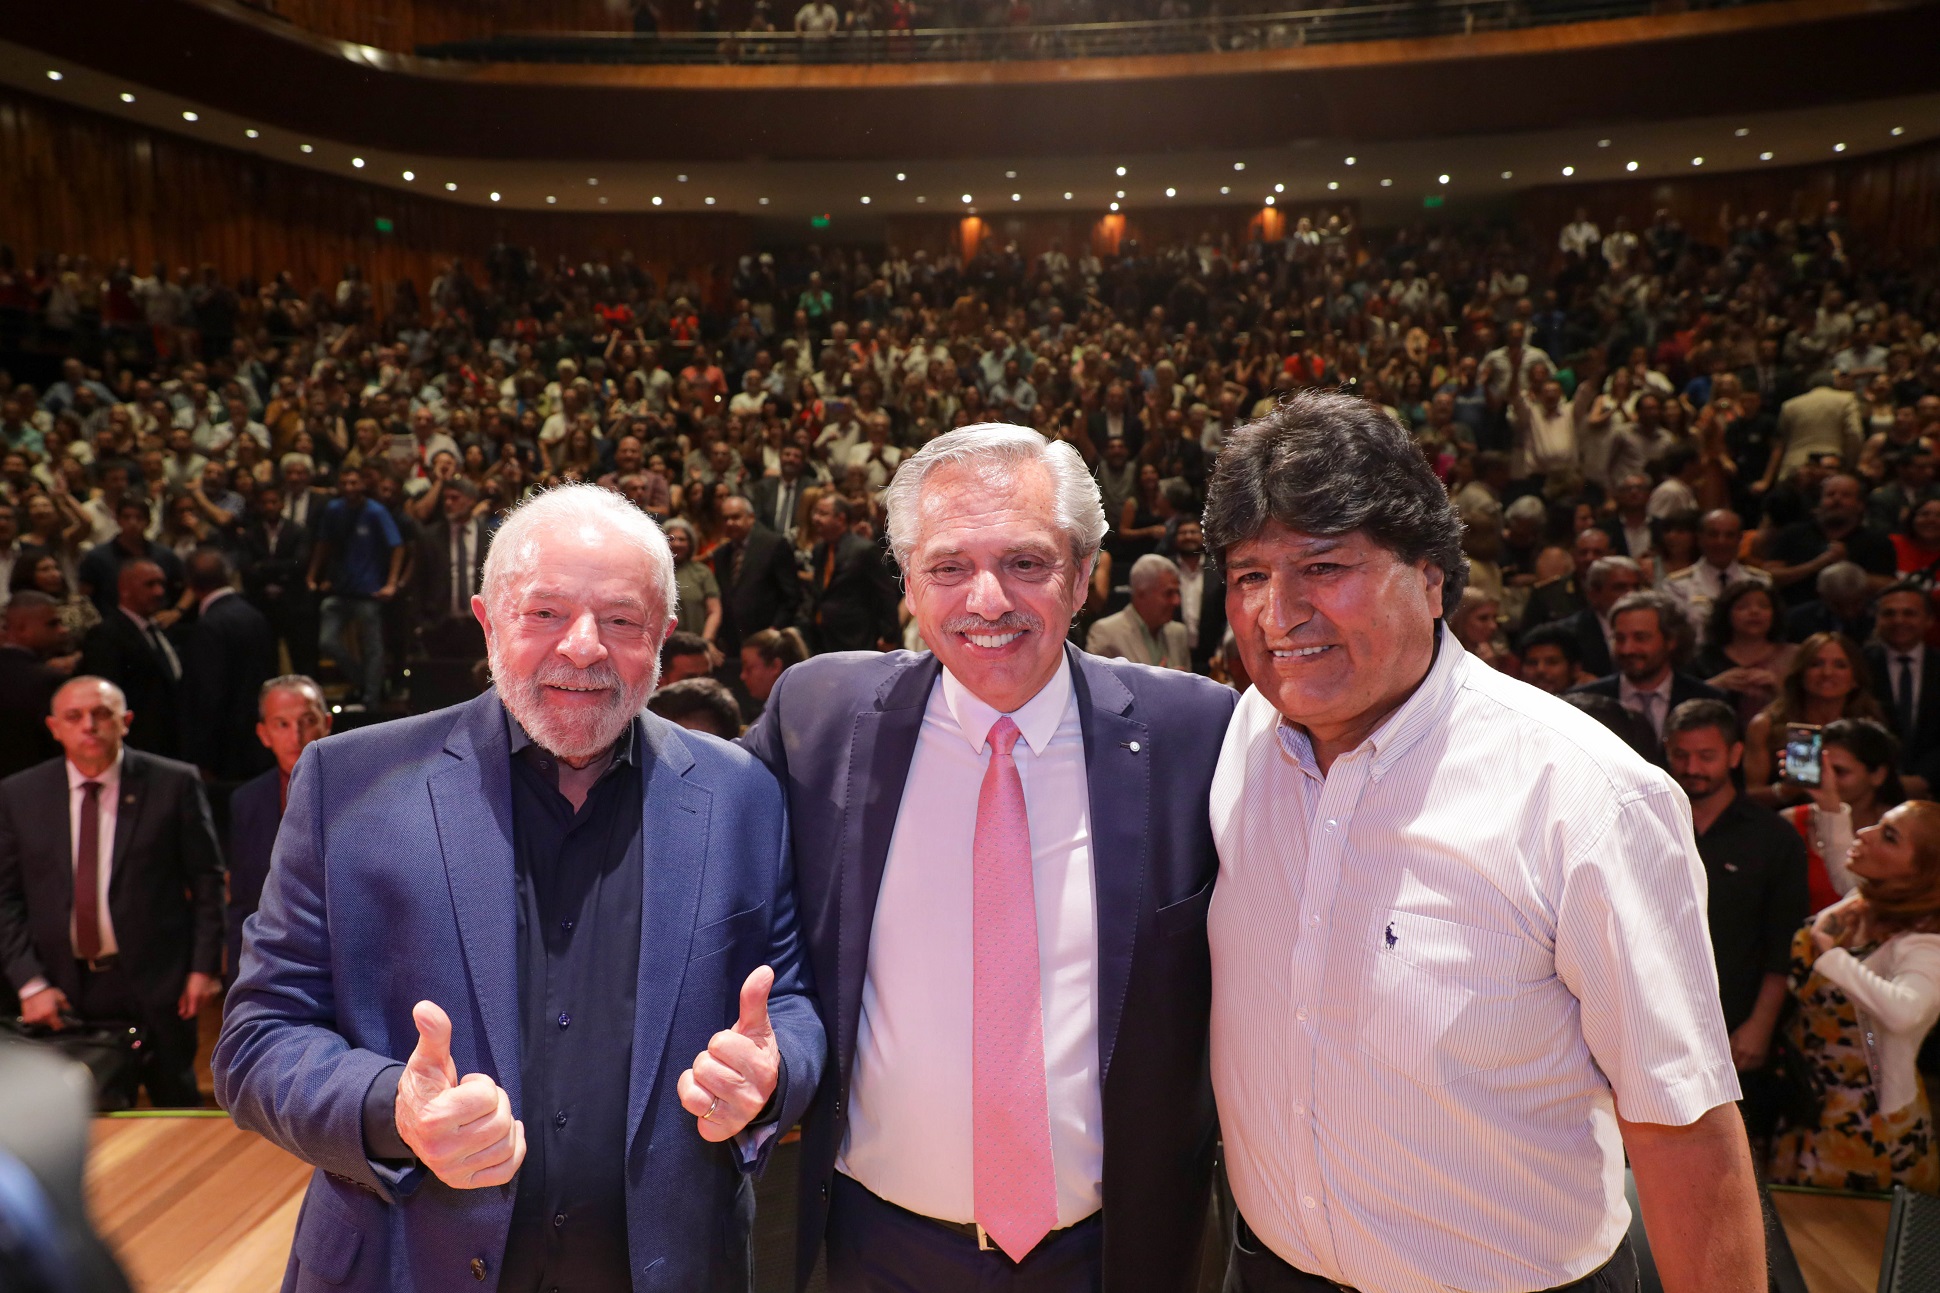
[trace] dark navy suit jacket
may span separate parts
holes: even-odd
[[[1206,1213],[1215,1122],[1206,1062],[1211,973],[1205,919],[1218,863],[1207,817],[1211,779],[1236,694],[1202,677],[1092,656],[1067,646],[1086,753],[1099,938],[1099,1038],[1104,1124],[1104,1287],[1116,1293],[1175,1293],[1193,1288]],[[842,1142],[875,907],[910,764],[939,663],[931,653],[822,655],[786,670],[744,743],[776,772],[788,791],[803,931],[830,1035],[832,1060],[803,1123],[802,1193],[798,1216],[798,1285],[805,1285],[824,1236],[835,1160]]]
[[[239,972],[244,921],[256,911],[269,870],[280,819],[280,771],[274,767],[235,788],[229,802],[229,835],[228,839],[229,893],[225,911],[227,953],[225,963],[225,977],[231,982]]]
[[[514,1186],[454,1191],[416,1164],[401,1171],[366,1157],[361,1109],[374,1077],[415,1049],[414,1002],[436,1000],[453,1019],[452,1055],[459,1073],[484,1072],[507,1091],[515,1117],[532,1116],[522,1108],[515,881],[507,723],[495,692],[453,708],[326,738],[308,747],[298,762],[259,911],[245,923],[245,951],[213,1062],[218,1098],[238,1122],[318,1167],[300,1214],[284,1286],[287,1291],[496,1289],[514,1203]],[[628,1238],[636,1292],[747,1289],[752,1183],[775,1139],[745,1168],[735,1146],[705,1143],[677,1099],[676,1079],[716,1032],[735,1022],[742,981],[762,963],[777,971],[769,1008],[785,1067],[777,1109],[784,1129],[797,1118],[820,1081],[826,1047],[798,944],[785,807],[774,778],[744,751],[645,714],[642,920],[625,1151]]]

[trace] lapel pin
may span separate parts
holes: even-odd
[[[1120,743],[1122,747],[1135,754],[1139,753],[1141,749],[1141,743],[1135,740],[1133,741]]]

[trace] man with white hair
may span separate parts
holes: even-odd
[[[1176,563],[1164,556],[1150,552],[1136,559],[1129,572],[1130,605],[1093,623],[1087,635],[1086,650],[1093,654],[1177,669],[1191,669],[1191,656],[1185,624],[1177,618],[1181,603],[1180,571]]]
[[[748,1285],[751,1184],[778,1132],[796,1121],[820,1081],[825,1044],[799,951],[783,800],[771,776],[742,750],[643,712],[675,608],[674,569],[662,531],[617,494],[588,485],[552,489],[514,510],[496,534],[473,610],[485,632],[494,689],[461,706],[320,740],[299,756],[261,905],[245,924],[242,962],[213,1064],[220,1100],[238,1121],[318,1167],[293,1241],[289,1281],[373,1292],[403,1287],[624,1288],[673,1292]]]
[[[829,1288],[837,1293],[1054,1293],[1105,1288],[1168,1292],[1194,1288],[1208,1196],[1213,1121],[1204,1068],[1210,976],[1204,921],[1214,863],[1206,813],[1210,772],[1235,696],[1202,677],[1083,654],[1064,641],[1107,528],[1096,485],[1074,448],[1018,426],[980,423],[943,434],[904,462],[884,495],[888,533],[927,653],[833,652],[786,670],[745,743],[780,776],[788,793],[805,939],[832,1033],[831,1061],[804,1129],[796,1275],[804,1285],[826,1239]]]

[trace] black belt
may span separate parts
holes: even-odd
[[[849,1176],[850,1181],[886,1207],[893,1209],[906,1215],[975,1240],[980,1251],[997,1252],[1007,1257],[997,1245],[991,1241],[981,1224],[950,1221],[932,1217],[900,1206],[875,1194]],[[1047,1232],[1040,1244],[1056,1236],[1086,1225],[1098,1219],[1102,1213],[1095,1212],[1069,1226]]]
[[[76,958],[77,966],[84,970],[94,973],[103,973],[115,968],[118,961],[118,954],[110,954],[92,959]]]

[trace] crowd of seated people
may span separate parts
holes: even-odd
[[[986,239],[971,257],[817,249],[749,254],[716,280],[654,275],[632,258],[547,264],[514,247],[448,266],[430,284],[246,280],[47,254],[28,269],[0,257],[0,314],[25,366],[48,364],[44,388],[7,373],[0,395],[0,571],[10,592],[0,670],[7,773],[57,756],[40,721],[65,677],[105,677],[132,710],[131,747],[198,765],[215,786],[288,772],[265,727],[272,701],[303,713],[313,735],[325,708],[395,712],[445,701],[435,678],[476,687],[483,640],[468,610],[498,518],[533,490],[567,479],[605,484],[666,525],[680,604],[654,709],[673,721],[728,737],[757,714],[780,672],[813,652],[919,647],[882,540],[880,493],[903,457],[948,427],[1006,419],[1070,442],[1093,468],[1111,527],[1072,634],[1077,647],[1247,684],[1225,635],[1223,586],[1198,522],[1209,465],[1230,429],[1304,386],[1356,391],[1412,430],[1465,522],[1472,585],[1449,622],[1460,647],[1597,715],[1686,785],[1706,856],[1760,849],[1756,894],[1713,881],[1713,928],[1740,1067],[1765,1074],[1802,1009],[1838,1006],[1791,935],[1842,906],[1881,831],[1911,840],[1932,825],[1891,814],[1940,779],[1940,483],[1940,294],[1933,279],[1870,259],[1834,206],[1803,221],[1724,212],[1714,230],[1689,231],[1665,213],[1639,231],[1580,212],[1556,237],[1499,224],[1421,225],[1370,236],[1342,213],[1289,219],[1286,236],[1022,252]],[[1880,964],[1909,1066],[1940,999],[1897,972],[1940,927],[1939,895],[1894,925],[1827,936],[1856,955],[1841,992],[1887,991],[1856,976],[1890,934],[1901,950]],[[1922,1179],[1936,1164],[1923,1098],[1901,1074],[1874,1179]],[[1773,1137],[1774,1163],[1812,1184],[1868,1169],[1793,1112]],[[1789,776],[1780,750],[1796,723],[1823,733],[1825,775],[1816,787]]]

